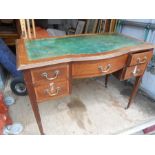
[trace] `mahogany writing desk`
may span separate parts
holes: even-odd
[[[72,79],[79,78],[87,78],[101,76],[106,75],[105,83],[107,86],[108,75],[113,73],[119,80],[125,80],[134,77],[136,78],[133,90],[128,103],[127,108],[129,107],[134,96],[135,96],[142,77],[149,61],[150,61],[153,54],[154,45],[140,41],[130,37],[119,34],[113,33],[107,33],[103,34],[95,34],[79,35],[60,37],[39,39],[23,40],[17,40],[17,65],[19,70],[23,70],[24,77],[32,107],[41,135],[44,134],[39,111],[38,107],[38,103],[46,100],[53,99],[67,95],[71,94],[72,90]]]

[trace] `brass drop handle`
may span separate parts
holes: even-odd
[[[52,97],[53,96],[55,96],[59,94],[60,88],[60,87],[55,88],[55,87],[54,83],[50,83],[50,88],[49,89],[45,89],[45,91],[48,95]]]
[[[136,65],[134,69],[132,72],[133,76],[137,76],[140,72],[140,70]]]
[[[105,73],[109,71],[111,67],[111,64],[108,64],[104,69],[103,66],[99,65],[101,66],[98,66],[98,69],[103,73]]]
[[[48,75],[48,73],[46,72],[42,73],[41,76],[46,78],[46,79],[51,81],[57,78],[60,73],[60,71],[59,70],[55,70],[54,73],[54,77],[49,78]]]
[[[141,61],[141,58],[137,58],[137,63],[140,64],[145,63],[147,59],[147,57],[145,55],[144,57]]]

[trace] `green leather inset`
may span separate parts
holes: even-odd
[[[29,60],[35,60],[44,58],[62,56],[66,55],[81,54],[93,54],[97,53],[106,52],[113,50],[122,48],[124,47],[138,45],[144,43],[140,41],[139,41],[117,34],[100,34],[98,35],[90,35],[86,36],[86,35],[81,36],[58,38],[49,38],[45,39],[29,40],[25,41],[26,49],[28,56]]]

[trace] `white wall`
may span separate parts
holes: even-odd
[[[139,28],[134,26],[125,26],[127,25],[123,26],[122,31],[121,33],[135,37],[143,40],[144,36],[144,29],[143,28]]]
[[[146,71],[142,80],[141,87],[144,91],[154,99],[155,99],[155,74],[153,74],[150,72]],[[144,40],[144,28],[133,26],[129,26],[125,25],[122,27],[122,31],[121,33],[132,36],[139,39]],[[151,42],[155,44],[155,32],[154,30],[150,30],[146,41]],[[152,22],[150,23],[155,23],[155,20],[145,19],[147,20],[143,19],[141,20],[139,19],[133,19],[135,20],[131,20],[129,21],[143,22],[148,23]]]

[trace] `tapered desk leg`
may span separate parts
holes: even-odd
[[[38,106],[37,102],[33,101],[30,96],[31,105],[35,116],[35,118],[37,122],[38,127],[40,132],[40,134],[44,135],[44,133],[43,129],[40,115]]]
[[[107,86],[110,74],[107,74],[105,77],[105,86],[107,89]]]
[[[142,77],[143,76],[138,76],[140,77],[136,77],[136,78],[133,90],[130,96],[128,104],[126,108],[124,109],[128,109],[130,106],[132,102],[132,100],[135,96],[139,87]]]
[[[43,135],[44,133],[43,129],[40,115],[39,110],[39,109],[36,99],[34,88],[32,83],[31,74],[29,70],[25,70],[27,71],[24,71],[24,77],[25,81],[29,96],[31,104],[35,118],[37,122],[40,133]]]

